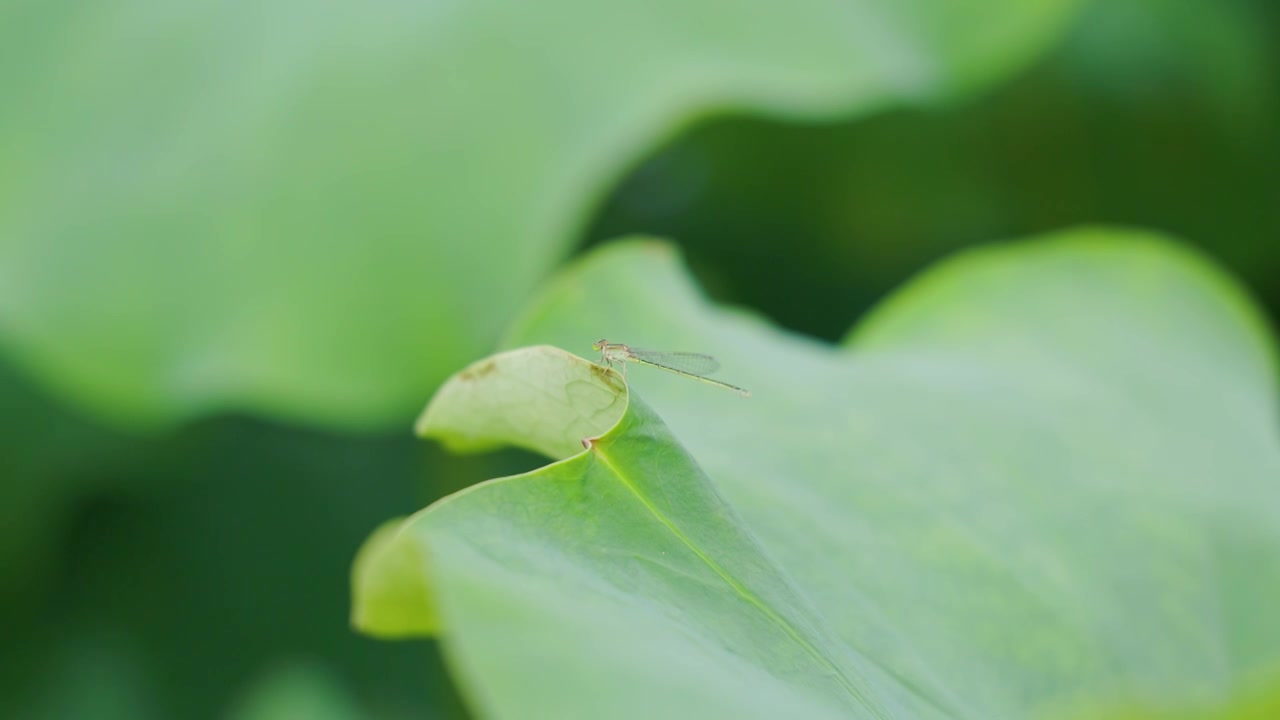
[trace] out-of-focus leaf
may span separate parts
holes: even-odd
[[[1275,720],[1280,714],[1280,667],[1261,671],[1256,677],[1246,679],[1230,697],[1186,707],[1171,707],[1169,703],[1149,703],[1117,701],[1107,704],[1095,703],[1091,706],[1062,712],[1045,720]]]
[[[350,559],[360,540],[387,518],[405,514],[477,477],[509,473],[529,466],[527,459],[494,455],[460,459],[412,439],[406,430],[390,436],[331,434],[230,417],[195,424],[163,439],[94,448],[83,431],[35,415],[41,424],[27,433],[15,426],[5,437],[6,460],[36,451],[32,465],[14,466],[23,476],[4,476],[15,519],[5,527],[6,558],[24,561],[5,565],[0,613],[11,619],[0,663],[0,717],[33,717],[25,708],[50,707],[44,717],[85,718],[97,700],[105,712],[118,699],[135,696],[155,718],[215,718],[264,669],[294,658],[314,659],[357,696],[370,718],[458,717],[459,702],[445,674],[435,642],[379,643],[353,634],[344,619],[349,611]],[[100,652],[78,659],[86,639],[100,638],[129,651],[126,658]],[[14,494],[7,485],[19,480],[35,487]],[[115,691],[98,700],[95,682]],[[122,677],[126,660],[139,669]],[[129,676],[147,680],[130,686]],[[40,410],[35,401],[19,406]]]
[[[32,695],[12,716],[40,720],[70,720],[90,717],[105,720],[146,720],[163,717],[156,706],[154,668],[148,664],[134,643],[111,634],[95,633],[81,627],[79,636],[57,648],[47,673],[31,687],[22,689]],[[6,695],[2,705],[10,706],[14,699]]]
[[[1268,62],[1268,33],[1275,34],[1266,4],[1244,0],[1221,2],[1183,2],[1179,0],[1115,0],[1088,4],[1063,50],[1064,65],[1077,81],[1112,95],[1116,100],[1132,104],[1151,103],[1181,82],[1186,90],[1207,102],[1224,125],[1237,130],[1271,130],[1277,112],[1275,79]]]
[[[558,280],[509,340],[586,349],[595,337],[719,354],[726,376],[754,391],[750,401],[663,373],[630,370],[633,399],[619,422],[581,451],[535,472],[485,483],[429,507],[400,529],[431,559],[420,567],[433,594],[447,650],[464,691],[486,716],[625,717],[833,717],[1012,718],[1042,716],[1121,697],[1158,707],[1220,703],[1252,675],[1280,661],[1280,619],[1269,609],[1280,594],[1280,460],[1274,343],[1240,288],[1194,254],[1155,236],[1097,228],[963,255],[918,278],[872,315],[841,351],[783,334],[747,315],[709,308],[662,246],[638,242],[605,248]],[[480,379],[469,401],[477,417],[490,416],[491,440],[510,439],[512,416],[503,405],[510,377],[486,397]],[[522,375],[557,408],[575,363],[566,357],[563,371]],[[438,415],[466,418],[465,407]]]
[[[434,601],[424,580],[423,566],[426,561],[423,551],[416,543],[403,541],[400,532],[404,518],[389,520],[378,528],[364,544],[353,563],[352,586],[362,589],[360,594],[353,597],[351,622],[354,627],[367,634],[390,638],[427,635],[438,631],[438,620],[433,608]]]
[[[309,662],[295,661],[270,670],[244,693],[226,714],[227,720],[292,720],[302,718],[310,720],[360,720],[368,717],[336,677],[322,667]]]
[[[0,227],[0,337],[18,363],[69,398],[117,420],[154,425],[227,405],[342,426],[385,424],[404,416],[454,368],[487,349],[534,285],[563,254],[595,197],[645,148],[696,116],[729,108],[806,118],[852,114],[895,103],[936,101],[989,83],[1029,61],[1058,36],[1077,0],[942,2],[754,2],[729,6],[703,0],[666,0],[624,7],[572,0],[526,4],[437,1],[176,3],[159,0],[107,0],[91,3],[18,1],[0,9]]]
[[[22,382],[8,365],[0,362],[0,458],[4,458],[0,488],[0,507],[11,508],[0,528],[0,596],[15,603],[17,612],[28,612],[43,601],[43,594],[56,564],[54,548],[67,528],[68,509],[85,496],[114,491],[131,484],[128,480],[130,460],[144,451],[144,444],[131,437],[102,429],[51,403],[48,398]]]
[[[718,119],[683,135],[637,167],[598,215],[590,236],[603,241],[637,230],[678,239],[696,274],[711,294],[752,306],[789,328],[832,340],[847,332],[850,317],[887,295],[907,274],[963,247],[1002,237],[1029,236],[1069,224],[1103,221],[1161,228],[1203,248],[1250,286],[1274,317],[1280,317],[1280,117],[1280,4],[1269,0],[1103,0],[1092,3],[1059,47],[1028,71],[972,102],[897,111],[817,127],[744,116]],[[786,238],[786,267],[776,263],[778,238]]]

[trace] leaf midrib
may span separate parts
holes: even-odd
[[[661,523],[682,543],[701,560],[744,600],[760,612],[822,665],[831,670],[847,693],[877,718],[888,720],[886,714],[870,698],[865,696],[843,670],[801,634],[795,626],[771,608],[757,595],[736,579],[707,553],[699,547],[675,525],[673,521],[660,511],[629,477],[611,459],[602,447],[603,443],[598,441],[591,444],[591,451],[650,512]]]

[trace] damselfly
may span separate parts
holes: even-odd
[[[641,349],[601,339],[593,344],[593,348],[601,352],[601,363],[619,370],[626,376],[626,363],[632,362],[657,368],[737,392],[744,397],[750,397],[750,391],[706,376],[718,371],[720,364],[712,356],[689,352],[667,352]]]

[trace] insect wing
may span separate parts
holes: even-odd
[[[631,348],[630,354],[637,359],[645,362],[697,376],[704,376],[712,374],[720,368],[720,364],[714,357],[699,353],[654,351]]]

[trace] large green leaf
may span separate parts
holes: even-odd
[[[863,323],[846,350],[837,350],[779,332],[754,318],[707,306],[664,246],[641,241],[607,247],[561,277],[510,340],[514,344],[549,342],[580,349],[597,336],[721,354],[727,377],[754,390],[750,400],[659,372],[629,371],[632,399],[614,427],[597,414],[598,434],[575,429],[546,450],[561,461],[525,475],[491,481],[444,499],[382,536],[357,572],[430,595],[418,605],[440,628],[463,690],[485,716],[612,717],[1090,717],[1101,707],[1217,706],[1280,660],[1280,433],[1277,429],[1275,346],[1240,290],[1204,261],[1165,239],[1100,228],[967,253],[914,280]],[[453,379],[431,405],[421,430],[477,449],[497,441],[526,444],[593,415],[567,399],[606,391],[611,377],[566,354],[551,370],[529,362],[552,351],[533,348],[497,356]],[[397,634],[362,608],[363,584],[356,584],[357,617],[367,631]]]
[[[343,425],[378,424],[406,417],[451,370],[488,349],[532,288],[565,251],[592,202],[639,153],[683,123],[708,112],[736,109],[807,118],[858,113],[893,103],[935,101],[991,82],[1032,59],[1058,36],[1077,0],[894,3],[665,0],[628,6],[572,0],[526,3],[377,0],[370,2],[105,0],[89,3],[17,0],[0,9],[0,296],[0,337],[18,362],[69,398],[116,419],[155,424],[225,405]]]

